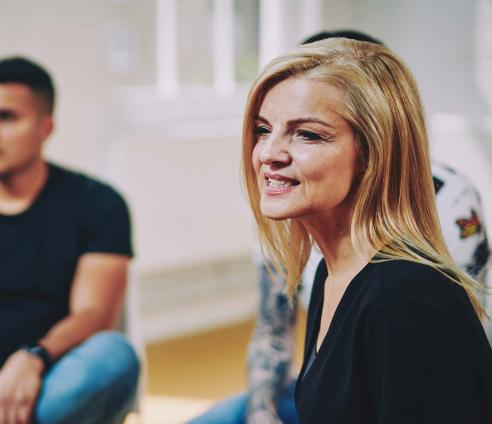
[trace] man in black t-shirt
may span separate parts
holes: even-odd
[[[88,177],[46,162],[42,155],[42,146],[53,130],[54,88],[49,74],[37,64],[22,58],[0,60],[0,408],[0,423],[111,423],[122,422],[135,394],[139,371],[138,360],[133,349],[120,334],[110,330],[118,321],[125,294],[128,264],[132,254],[129,214],[124,199],[109,186]]]

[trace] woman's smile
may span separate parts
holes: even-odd
[[[265,172],[264,175],[264,193],[268,195],[276,195],[288,193],[292,191],[295,187],[299,185],[299,181],[291,178],[286,177],[280,174]]]

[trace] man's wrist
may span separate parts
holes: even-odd
[[[27,345],[21,346],[21,349],[24,350],[32,356],[36,357],[40,359],[43,365],[43,372],[46,372],[50,368],[53,363],[53,361],[49,353],[40,343],[33,345]]]

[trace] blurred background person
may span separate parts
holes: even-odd
[[[43,145],[54,129],[55,90],[50,75],[36,63],[21,57],[0,59],[0,235],[2,242],[0,246],[0,317],[1,324],[0,339],[0,422],[77,423],[122,423],[135,395],[139,372],[139,362],[133,349],[120,333],[106,331],[117,325],[124,302],[128,264],[132,254],[129,213],[122,197],[106,184],[46,161],[42,156]]]
[[[223,401],[206,413],[192,421],[193,424],[224,423],[299,423],[295,407],[294,393],[297,377],[291,378],[294,354],[294,329],[296,321],[298,300],[296,295],[292,300],[292,306],[288,302],[285,283],[278,274],[268,273],[266,265],[262,264],[258,268],[259,280],[258,285],[260,298],[255,330],[249,346],[248,369],[248,380],[249,386],[247,392]],[[485,308],[485,298],[486,266],[490,255],[485,228],[482,223],[483,215],[479,194],[467,178],[455,171],[436,162],[432,162],[432,169],[438,212],[446,243],[455,261],[467,273],[482,283],[484,291],[477,291],[477,295]],[[315,272],[322,258],[321,252],[314,246],[303,275],[302,291],[300,296],[304,310],[308,309]],[[355,30],[341,30],[337,31],[324,31],[314,34],[302,42],[305,44],[329,38],[340,37],[383,45],[380,41],[369,35]],[[275,275],[276,281],[272,280],[271,275]]]

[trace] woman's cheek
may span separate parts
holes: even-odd
[[[260,158],[261,150],[260,152],[261,148],[257,143],[253,149],[252,156],[252,162],[254,170],[257,174],[258,174],[261,167]]]

